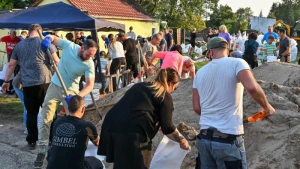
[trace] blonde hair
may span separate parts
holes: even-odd
[[[226,26],[225,25],[221,25],[219,28],[220,32],[222,28],[223,30],[224,28],[224,32],[227,33],[228,31]]]
[[[164,100],[164,96],[166,92],[167,92],[169,88],[169,84],[170,82],[174,84],[175,84],[179,83],[180,79],[179,75],[178,74],[174,69],[168,68],[166,69],[160,69],[154,77],[147,79],[147,82],[149,82],[153,85],[149,86],[154,89],[156,91],[155,96],[156,97],[162,97]]]

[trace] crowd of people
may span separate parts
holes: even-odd
[[[290,38],[286,34],[286,29],[280,29],[276,32],[273,31],[273,26],[268,26],[268,31],[263,35],[261,31],[250,32],[247,37],[245,31],[240,31],[236,36],[235,34],[231,35],[227,32],[227,29],[225,25],[221,25],[219,29],[220,31],[219,33],[217,28],[209,28],[209,32],[207,35],[208,40],[214,37],[222,37],[226,39],[229,44],[230,52],[229,56],[233,57],[242,58],[249,64],[252,69],[258,66],[258,61],[260,60],[262,64],[266,62],[268,57],[276,57],[280,62],[284,62],[291,63],[291,48],[292,43]],[[261,51],[260,53],[259,48]],[[300,59],[299,62],[300,65]]]
[[[148,39],[136,35],[131,26],[128,33],[101,35],[108,52],[100,51],[100,63],[94,57],[98,49],[98,45],[90,36],[85,37],[83,32],[68,33],[65,40],[61,38],[55,33],[44,33],[43,39],[38,37],[43,28],[38,24],[33,24],[28,28],[29,36],[20,41],[15,32],[11,31],[9,36],[0,39],[6,43],[9,60],[1,89],[6,93],[11,85],[21,91],[23,98],[24,107],[27,111],[26,120],[28,149],[32,150],[38,148],[38,154],[34,164],[35,168],[42,168],[46,156],[48,161],[47,169],[69,168],[76,169],[103,169],[102,163],[96,157],[83,157],[89,140],[98,148],[97,154],[106,156],[106,161],[114,164],[114,169],[149,169],[151,160],[152,140],[159,131],[178,144],[184,150],[189,150],[189,143],[178,131],[171,120],[174,108],[171,93],[175,91],[182,79],[193,78],[192,95],[192,101],[194,112],[201,117],[199,121],[200,129],[196,146],[199,152],[198,163],[202,169],[213,168],[225,168],[246,169],[247,165],[243,134],[243,105],[242,100],[244,89],[269,117],[276,111],[269,103],[262,89],[253,76],[251,69],[257,66],[257,59],[255,55],[258,47],[257,38],[257,33],[250,33],[244,44],[245,50],[242,55],[234,55],[244,59],[229,58],[232,45],[232,39],[225,25],[220,26],[220,32],[214,28],[209,32],[208,37],[206,57],[210,60],[207,64],[196,72],[193,58],[183,55],[181,45],[175,44],[172,34],[172,30],[167,28]],[[134,84],[125,94],[107,113],[102,124],[100,136],[93,124],[82,119],[85,112],[85,104],[84,97],[91,92],[99,73],[103,77],[120,73],[124,70],[131,70],[132,78],[125,83],[131,83],[133,79],[147,77],[146,81]],[[280,41],[277,48],[274,43],[278,38],[271,30],[263,36],[262,41],[267,41],[264,45],[264,51],[267,56],[276,54],[276,50],[280,50],[278,57],[282,62],[290,62],[290,41],[283,29],[279,30]],[[67,90],[65,94],[57,73],[53,71],[49,57],[53,59],[64,82]],[[62,102],[67,115],[56,120],[56,109]],[[40,107],[42,107],[42,125],[38,131],[37,125],[37,117]],[[196,34],[196,29],[192,29],[192,46],[195,46]],[[118,84],[113,77],[113,90],[118,90]],[[57,49],[62,49],[62,56],[58,58]],[[11,84],[11,76],[15,73],[15,83]],[[101,87],[100,94],[105,94],[105,87]],[[97,63],[101,65],[101,71],[96,67]],[[19,72],[15,72],[18,64],[20,68]],[[50,51],[51,55],[47,57],[46,51]],[[105,77],[100,80],[105,85]],[[79,86],[84,79],[85,85]]]
[[[157,131],[153,127],[162,125],[162,131],[172,139],[180,144],[182,148],[188,149],[188,143],[183,138],[178,131],[173,131],[174,125],[170,122],[172,115],[172,97],[168,94],[176,89],[180,79],[195,76],[195,67],[194,62],[189,56],[183,56],[181,45],[175,45],[172,34],[172,30],[166,29],[147,39],[137,38],[131,26],[127,34],[121,33],[115,35],[101,36],[109,52],[100,51],[100,58],[101,70],[96,69],[97,61],[94,57],[99,46],[93,41],[91,36],[85,37],[83,32],[67,33],[65,39],[59,37],[57,31],[49,32],[44,32],[39,24],[31,24],[28,30],[28,37],[26,31],[22,31],[20,38],[16,36],[16,30],[11,30],[9,36],[2,37],[1,41],[6,43],[8,56],[8,62],[4,71],[1,86],[4,93],[8,93],[13,85],[24,107],[24,123],[28,150],[38,149],[38,154],[34,164],[35,168],[41,168],[47,155],[48,163],[48,169],[60,167],[70,168],[69,159],[63,157],[76,154],[77,163],[73,164],[79,168],[102,164],[95,158],[84,158],[83,154],[86,149],[87,140],[91,140],[98,147],[99,139],[94,125],[81,119],[84,113],[83,98],[92,91],[99,73],[104,76],[120,73],[122,64],[132,72],[132,79],[136,78],[147,77],[148,81],[135,86],[143,91],[147,88],[147,94],[152,93],[150,102],[142,96],[136,99],[144,101],[150,105],[138,110],[144,112],[152,104],[151,114],[146,115],[156,121],[150,129],[146,126],[147,133],[153,135],[149,137],[145,135],[141,143],[145,140],[150,144],[149,139],[154,137]],[[57,73],[53,69],[51,58],[56,66],[67,90],[67,94],[65,94]],[[66,116],[57,120],[57,107],[61,102]],[[41,107],[42,123],[39,129],[37,123],[39,110]],[[117,84],[113,79],[113,90],[117,90]],[[99,94],[107,92],[102,87]],[[161,115],[167,111],[170,112],[168,116]],[[50,51],[51,56],[47,56],[46,50]],[[85,81],[84,86],[80,87],[81,81]],[[43,34],[43,39],[39,38],[39,33]],[[63,50],[60,58],[58,50]],[[104,153],[99,146],[99,154]],[[160,104],[165,99],[165,105]],[[129,111],[136,109],[132,106]],[[99,79],[102,83],[105,79]],[[64,154],[62,159],[60,158],[62,153]],[[103,136],[104,140],[108,136]],[[148,161],[151,156],[147,156]]]

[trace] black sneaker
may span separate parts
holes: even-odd
[[[43,167],[44,162],[46,154],[44,153],[38,153],[37,157],[34,163],[34,167],[35,169],[39,169]]]
[[[36,143],[28,143],[27,146],[29,150],[35,150],[36,148]]]

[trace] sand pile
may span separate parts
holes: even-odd
[[[271,63],[260,66],[254,70],[254,74],[260,84],[264,90],[268,98],[269,102],[273,105],[276,110],[276,114],[268,119],[251,124],[245,125],[245,142],[247,153],[248,167],[251,169],[266,169],[270,168],[287,169],[300,169],[300,109],[300,66],[296,65],[277,63]],[[192,80],[188,79],[181,82],[178,89],[172,94],[174,103],[174,111],[173,120],[176,125],[183,122],[199,131],[199,116],[194,113],[192,106]],[[261,109],[245,92],[244,101],[244,116],[249,116]],[[126,92],[128,87],[109,95],[102,99],[96,102],[100,106],[106,104],[115,103]],[[186,169],[193,169],[195,164],[194,160],[197,153],[194,142],[189,142],[193,149],[186,157],[181,168]],[[101,120],[99,124],[99,118],[94,110],[87,111],[86,119],[98,125],[100,130]],[[153,141],[155,149],[163,136],[160,132]],[[105,114],[111,106],[100,108],[101,113]]]

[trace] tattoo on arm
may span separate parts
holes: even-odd
[[[172,133],[167,135],[168,138],[174,141],[179,143],[184,139],[185,139],[179,132],[177,129]]]

